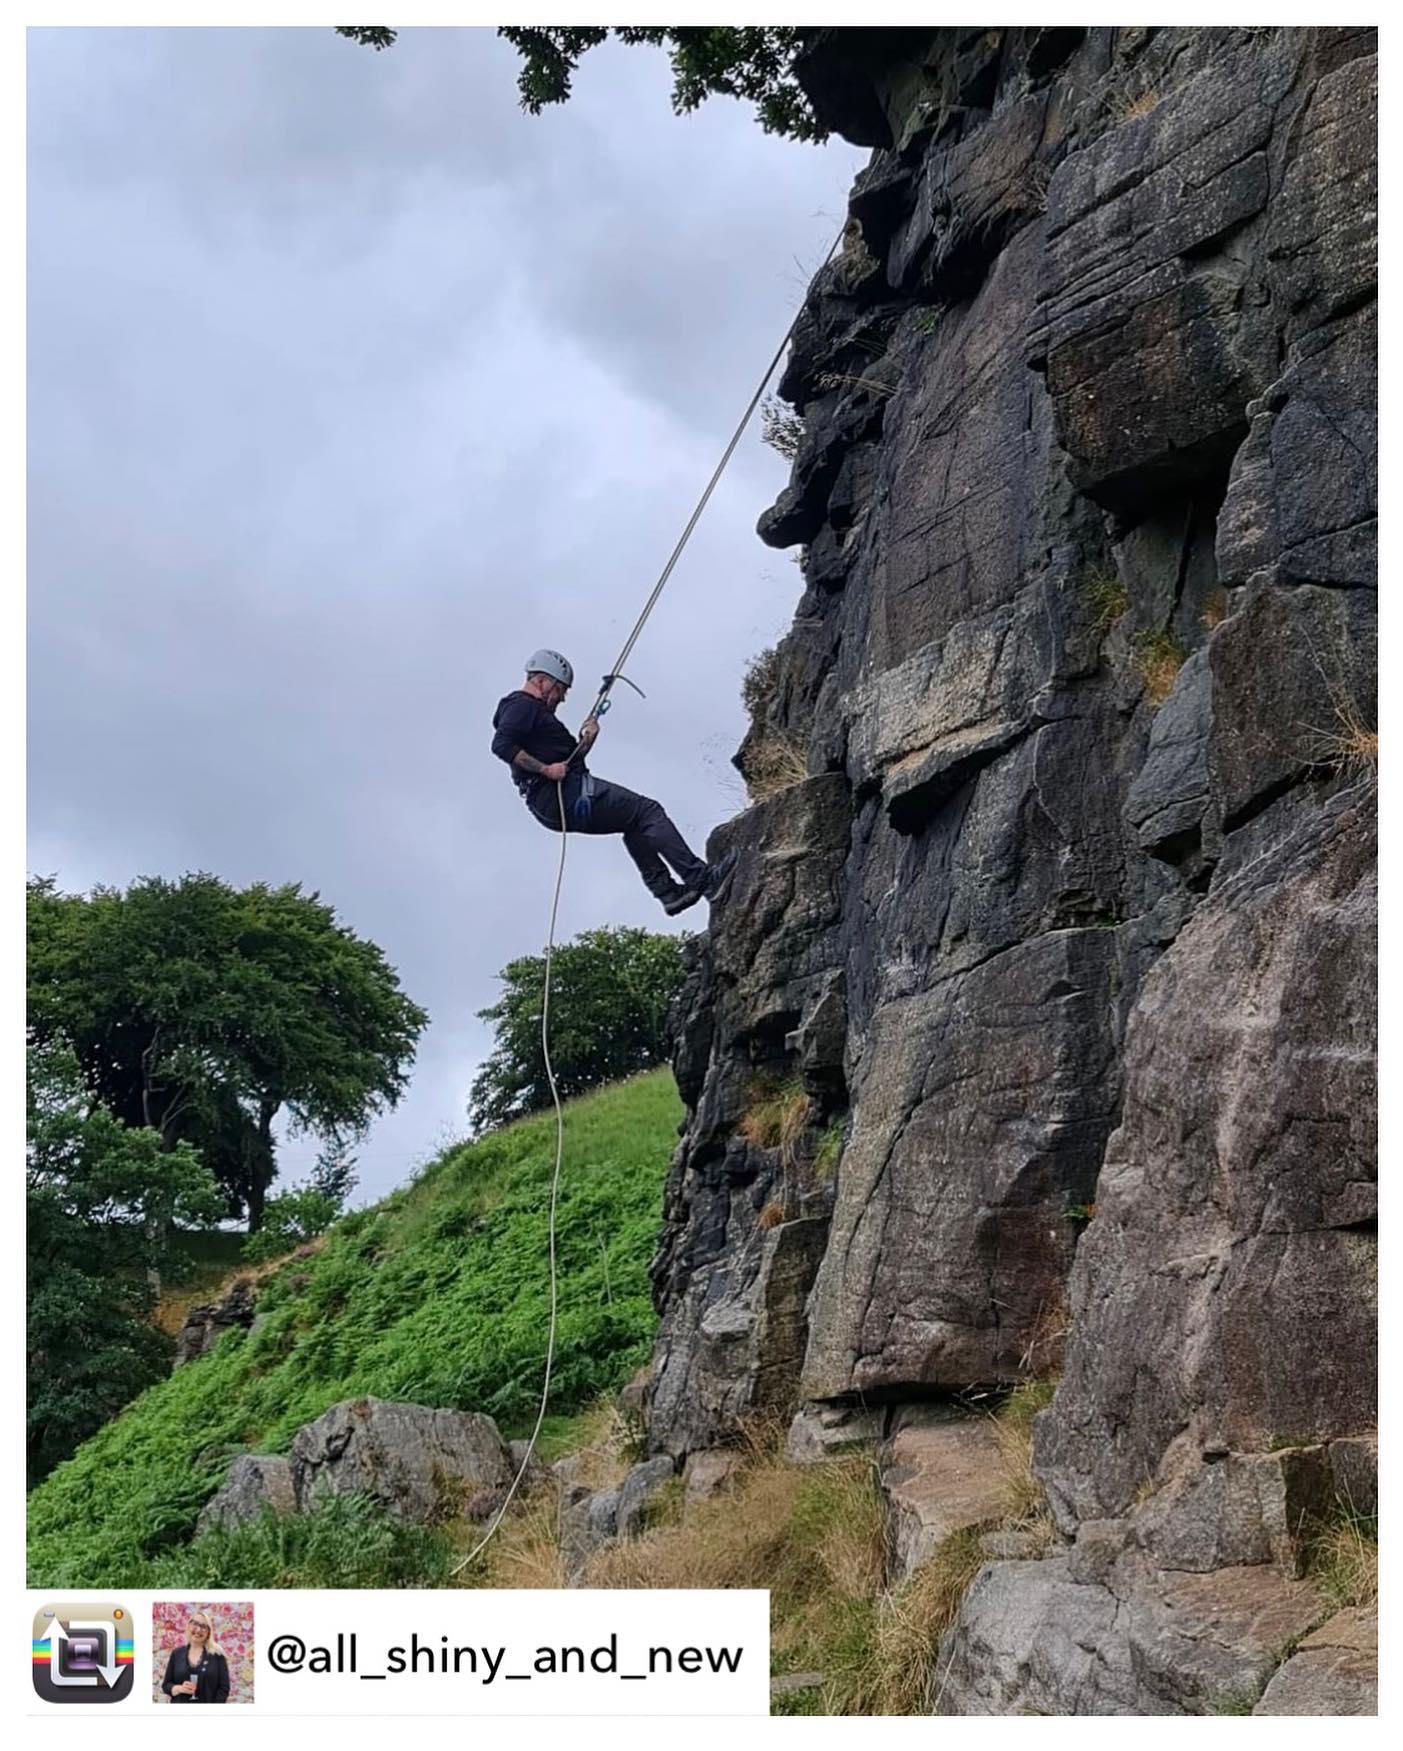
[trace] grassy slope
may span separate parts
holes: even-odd
[[[199,1511],[239,1451],[285,1452],[297,1428],[343,1398],[365,1395],[489,1411],[510,1434],[531,1421],[539,1391],[547,1313],[546,1218],[554,1139],[553,1120],[522,1121],[475,1144],[451,1148],[407,1187],[337,1225],[317,1257],[283,1267],[261,1292],[258,1330],[226,1337],[215,1351],[147,1391],[43,1482],[29,1500],[31,1586],[139,1585],[172,1568]],[[625,1378],[648,1354],[654,1322],[645,1273],[658,1226],[661,1185],[682,1110],[669,1072],[659,1071],[589,1096],[568,1108],[559,1218],[560,1325],[552,1408],[564,1413]]]

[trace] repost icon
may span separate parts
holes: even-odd
[[[35,1692],[44,1700],[57,1703],[112,1703],[130,1694],[133,1681],[133,1618],[125,1607],[105,1601],[77,1603],[57,1603],[44,1606],[33,1616],[32,1669]]]

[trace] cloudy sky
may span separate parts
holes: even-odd
[[[233,882],[300,880],[384,949],[431,1018],[409,1095],[360,1148],[362,1197],[381,1194],[465,1123],[465,1092],[490,1040],[474,1013],[495,999],[498,967],[543,945],[557,842],[531,822],[489,746],[491,712],[537,644],[561,647],[583,677],[565,718],[614,656],[841,219],[859,151],[775,141],[728,99],[676,119],[663,56],[607,46],[584,61],[571,104],[532,119],[516,107],[516,53],[485,29],[408,30],[381,56],[318,29],[33,29],[29,34],[29,864],[71,890],[205,868]],[[738,453],[630,667],[649,699],[621,696],[593,762],[596,771],[661,798],[696,845],[739,804],[729,757],[743,728],[737,688],[746,660],[784,630],[800,589],[798,569],[752,534],[786,467],[752,434]],[[609,923],[666,925],[617,840],[572,840],[561,933]]]

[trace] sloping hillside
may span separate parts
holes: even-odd
[[[138,1585],[189,1542],[200,1510],[240,1451],[284,1452],[297,1428],[340,1400],[363,1395],[490,1412],[508,1432],[532,1420],[539,1391],[547,1311],[546,1222],[555,1127],[549,1117],[520,1122],[473,1144],[454,1146],[381,1204],[343,1219],[316,1257],[289,1263],[260,1289],[258,1322],[144,1394],[33,1492],[29,1511],[31,1585]],[[681,1111],[671,1074],[661,1070],[571,1104],[559,1214],[560,1324],[552,1410],[563,1414],[625,1379],[649,1354],[654,1324],[646,1277],[659,1221],[661,1187]]]

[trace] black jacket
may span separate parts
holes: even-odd
[[[528,798],[540,780],[538,775],[527,773],[511,764],[522,749],[545,765],[567,760],[576,746],[577,740],[560,720],[531,694],[518,689],[499,701],[493,720],[492,753],[510,765],[514,782]],[[582,757],[573,763],[572,773],[586,770]]]
[[[230,1689],[228,1662],[223,1654],[207,1652],[199,1666],[192,1670],[188,1660],[188,1644],[176,1648],[170,1656],[161,1688],[173,1703],[227,1703]],[[197,1677],[198,1687],[194,1696],[171,1694],[174,1686],[185,1682],[192,1677]]]

